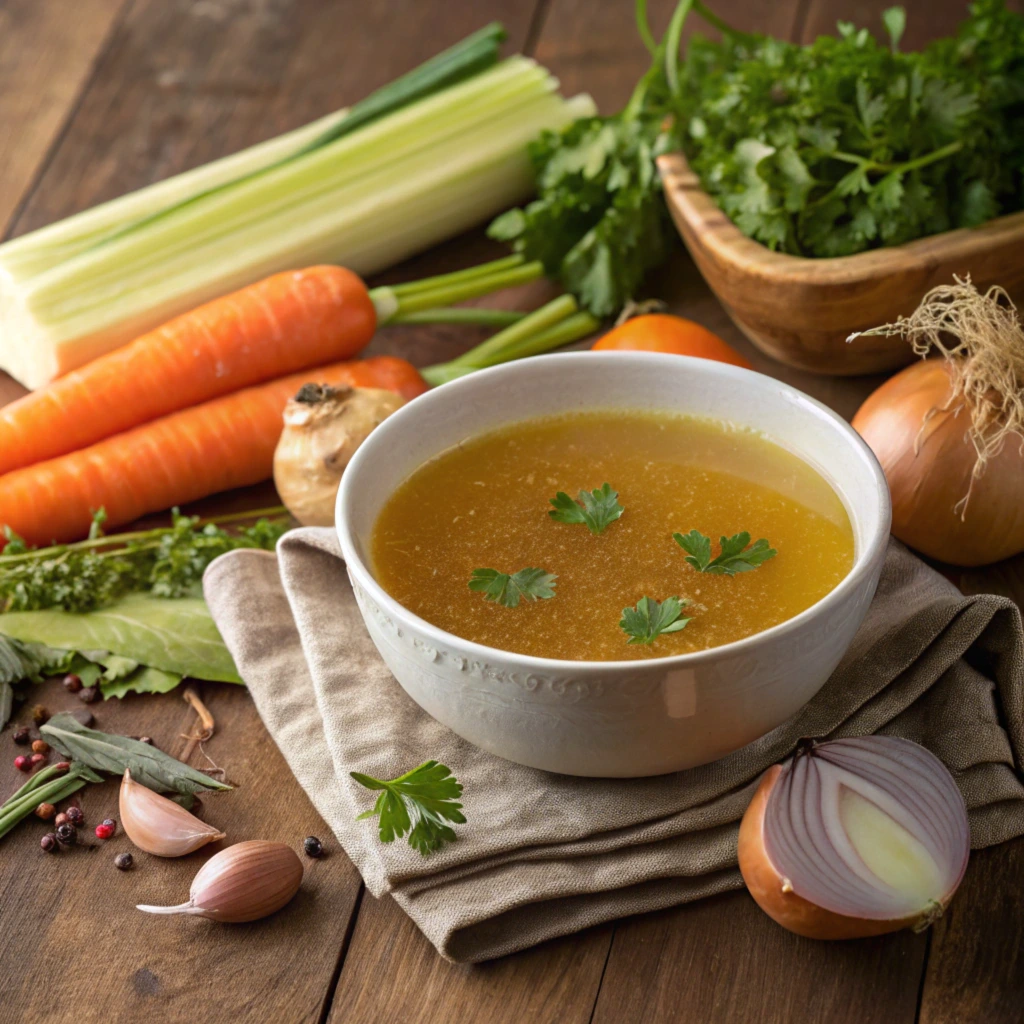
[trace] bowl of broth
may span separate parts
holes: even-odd
[[[421,397],[388,418],[362,445],[345,471],[337,502],[337,527],[348,572],[368,632],[397,681],[424,710],[470,742],[503,758],[544,770],[586,776],[632,777],[666,773],[713,761],[764,735],[795,713],[819,690],[848,647],[872,599],[884,557],[890,522],[889,492],[875,457],[843,419],[806,395],[772,378],[721,363],[670,355],[589,352],[542,356],[478,372]]]

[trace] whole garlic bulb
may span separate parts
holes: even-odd
[[[302,525],[330,526],[334,521],[335,501],[342,474],[355,451],[375,427],[405,402],[400,395],[387,390],[366,388],[339,388],[307,383],[289,402],[284,413],[284,428],[274,456],[274,481],[282,502]]]
[[[185,914],[204,917],[227,923],[238,923],[256,920],[274,913],[290,901],[299,889],[303,875],[303,865],[295,852],[286,844],[264,841],[246,841],[229,847],[214,855],[198,872],[192,882],[189,902],[168,907],[137,904],[137,908],[149,913],[170,915]]]

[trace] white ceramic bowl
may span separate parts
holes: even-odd
[[[472,374],[417,399],[384,421],[360,447],[344,475],[337,502],[337,527],[351,582],[369,633],[398,682],[424,710],[473,744],[510,760],[533,767],[574,775],[631,777],[667,773],[712,761],[754,740],[790,717],[818,691],[844,654],[872,599],[884,558],[890,523],[890,501],[885,479],[873,454],[842,418],[804,394],[770,377],[716,362],[671,355],[591,352],[540,356]],[[599,408],[664,410],[716,418],[758,430],[814,467],[835,489],[850,516],[855,537],[855,562],[850,574],[827,596],[796,617],[754,636],[703,652],[641,661],[577,662],[537,658],[482,646],[438,629],[397,604],[374,579],[369,556],[371,533],[380,509],[398,485],[421,464],[459,442],[502,425],[540,415]]]

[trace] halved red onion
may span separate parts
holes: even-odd
[[[739,865],[749,891],[762,909],[781,925],[803,936],[828,939],[863,937],[906,928],[925,928],[941,915],[963,877],[969,854],[969,829],[965,803],[949,771],[929,750],[908,740],[884,735],[803,744],[791,760],[768,770],[744,816],[739,836]]]

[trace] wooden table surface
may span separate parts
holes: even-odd
[[[951,911],[929,932],[832,945],[800,939],[773,925],[743,892],[603,926],[483,966],[463,967],[445,963],[390,899],[373,900],[288,771],[242,688],[208,684],[201,689],[219,725],[207,751],[239,788],[206,800],[232,839],[277,838],[297,846],[308,833],[322,836],[331,854],[309,865],[301,893],[287,909],[264,923],[222,928],[198,919],[144,917],[132,905],[184,900],[198,859],[163,862],[138,853],[132,872],[115,871],[112,856],[129,845],[122,835],[100,848],[47,857],[37,847],[44,826],[29,821],[4,840],[0,866],[0,959],[3,969],[0,1021],[205,1022],[537,1022],[563,1024],[827,1022],[831,1024],[1019,1024],[1024,1018],[1024,846],[1021,840],[975,854]],[[587,90],[607,113],[621,107],[647,62],[633,24],[630,0],[0,0],[0,232],[9,237],[280,132],[355,100],[493,18],[507,25],[511,49],[531,53],[560,76],[566,93]],[[849,417],[878,380],[821,378],[786,370],[751,350],[682,252],[649,289],[733,342],[763,371],[793,383]],[[715,0],[714,9],[737,25],[803,41],[832,30],[838,17],[877,27],[884,0]],[[127,698],[93,706],[100,729],[152,736],[162,748],[179,753],[194,716],[177,694]],[[371,351],[401,354],[422,365],[453,356],[477,339],[464,328],[403,328],[381,333]],[[392,272],[397,279],[461,266],[494,251],[479,233],[458,239]],[[909,0],[908,47],[951,29],[963,12],[959,0]],[[1024,596],[1024,559],[985,570],[954,574],[963,589]],[[92,824],[117,810],[115,782],[85,790],[82,803]],[[273,503],[269,486],[215,499],[202,508],[240,508]],[[15,788],[9,732],[0,738],[0,792]],[[81,704],[54,685],[37,694],[52,712]],[[652,21],[663,27],[672,3],[651,0]],[[0,374],[0,404],[22,392]]]

